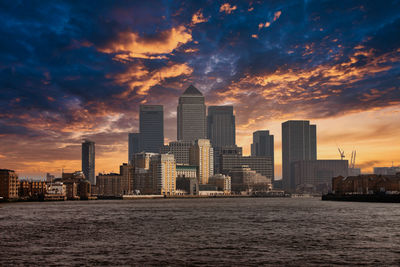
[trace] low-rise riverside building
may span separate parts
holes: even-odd
[[[4,169],[0,169],[0,197],[4,198],[5,199],[17,199],[19,190],[18,176],[15,172],[14,170]]]
[[[69,173],[62,173],[62,178],[60,179],[55,179],[55,182],[62,182],[66,187],[66,195],[68,200],[90,199],[91,195],[91,185],[89,181],[85,179],[83,172],[79,171],[75,171],[77,172]]]
[[[56,182],[52,183],[48,183],[45,195],[44,200],[67,200],[66,189],[66,185],[61,182]]]
[[[332,191],[335,195],[358,194],[376,194],[380,193],[393,194],[400,194],[400,172],[395,175],[378,175],[374,174],[354,176],[345,177],[341,176],[336,177],[332,179]]]
[[[47,189],[46,182],[42,181],[31,181],[23,180],[19,182],[19,197],[23,199],[35,199],[39,200],[39,199],[43,200],[47,191]]]

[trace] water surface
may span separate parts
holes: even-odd
[[[17,265],[76,265],[213,265],[236,266],[256,265],[315,266],[349,265],[392,266],[400,266],[400,204],[340,202],[325,202],[318,199],[227,198],[225,199],[164,199],[123,201],[113,200],[24,203],[10,203],[0,204],[0,266]]]

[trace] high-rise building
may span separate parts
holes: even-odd
[[[210,140],[206,139],[200,139],[196,140],[190,151],[190,165],[197,166],[199,184],[207,184],[209,177],[213,175],[213,168],[214,164],[213,163],[213,149],[211,145]]]
[[[163,111],[163,105],[140,105],[139,123],[140,141],[140,151],[159,153],[161,148],[164,144],[164,134]]]
[[[207,128],[208,138],[214,148],[219,147],[233,146],[236,145],[235,138],[235,117],[233,113],[233,106],[208,106],[207,124]]]
[[[200,91],[191,84],[179,98],[179,103],[177,109],[177,140],[194,141],[200,139],[205,139],[207,135],[206,132],[206,109],[204,97]]]
[[[310,125],[310,121],[294,121],[293,120],[282,123],[282,172],[283,186],[285,190],[290,191],[295,191],[295,184],[294,177],[291,170],[291,163],[295,161],[306,160],[316,160],[317,158],[316,125]]]
[[[133,160],[134,154],[142,152],[140,150],[140,133],[129,133],[128,138],[129,147],[128,150],[128,159],[129,163]]]
[[[174,195],[176,190],[176,165],[175,160],[173,154],[158,154],[151,157],[150,166],[150,171],[154,180],[155,190],[154,194],[169,195]]]
[[[85,140],[82,144],[82,172],[84,173],[85,179],[87,179],[92,185],[96,185],[95,168],[95,142],[87,140]]]
[[[260,131],[257,131],[253,133],[253,142],[251,145],[251,155],[254,156],[267,156],[272,158],[272,183],[274,180],[274,136],[270,134],[268,130],[264,130]]]

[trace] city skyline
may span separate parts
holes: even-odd
[[[164,105],[164,144],[176,140],[176,109],[179,97],[191,83],[203,93],[206,106],[233,105],[236,122],[236,143],[243,148],[244,155],[249,155],[253,131],[268,130],[275,138],[275,177],[281,178],[281,123],[288,120],[308,120],[317,126],[318,159],[340,159],[337,147],[344,149],[348,160],[352,150],[357,150],[356,167],[360,167],[366,172],[372,173],[373,167],[400,165],[400,130],[398,124],[400,113],[400,91],[398,83],[400,68],[399,6],[396,1],[379,3],[356,1],[349,3],[300,1],[291,1],[268,3],[229,2],[223,3],[162,3],[158,5],[142,3],[101,3],[94,8],[84,3],[56,3],[43,1],[32,6],[15,3],[6,4],[0,13],[1,27],[5,42],[0,54],[2,61],[0,68],[1,93],[0,102],[0,163],[2,167],[15,170],[21,177],[44,177],[47,172],[59,175],[62,169],[72,171],[81,169],[81,140],[88,139],[96,141],[96,172],[116,172],[121,163],[127,161],[128,147],[127,133],[139,132],[139,104]]]

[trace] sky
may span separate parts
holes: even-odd
[[[400,165],[400,1],[188,1],[0,1],[0,168],[14,169],[21,177],[43,177],[47,171],[60,176],[61,171],[81,170],[81,141],[86,138],[96,141],[96,173],[118,171],[120,163],[127,162],[128,132],[138,132],[138,112],[140,104],[164,104],[165,143],[176,139],[176,111],[178,97],[192,83],[205,95],[206,105],[234,105],[236,118],[237,142],[248,155],[253,131],[270,130],[275,136],[276,177],[281,177],[281,122],[293,119],[309,120],[317,126],[317,151],[319,159],[340,159],[338,147],[344,150],[348,160],[353,149],[357,151],[356,166],[368,173],[376,166]]]

